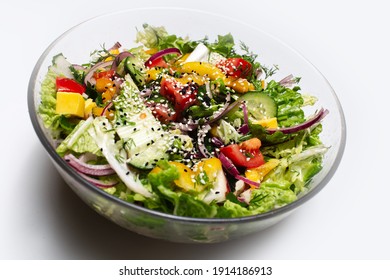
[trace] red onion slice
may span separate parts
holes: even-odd
[[[279,84],[285,87],[290,87],[296,83],[294,79],[294,76],[291,74],[287,76],[286,77],[279,81]]]
[[[274,129],[267,129],[267,131],[271,134],[272,134],[278,131],[282,132],[285,134],[293,133],[309,128],[315,124],[321,121],[329,112],[327,109],[321,108],[313,117],[303,123],[290,127]]]
[[[198,147],[200,154],[205,158],[209,158],[213,156],[208,152],[208,151],[205,146],[204,141],[205,137],[210,129],[211,129],[211,126],[207,124],[206,124],[199,129],[198,134]]]
[[[229,92],[226,96],[226,101],[223,107],[222,107],[218,110],[211,116],[209,121],[205,123],[210,124],[214,122],[217,121],[223,117],[229,111],[234,107],[229,107],[231,99],[231,96]]]
[[[222,164],[222,165],[228,173],[234,177],[235,177],[240,174],[238,170],[231,160],[224,155],[223,153],[219,153],[218,157],[220,160]]]
[[[247,184],[252,185],[258,187],[260,186],[260,183],[252,181],[241,175],[240,174],[238,170],[231,160],[224,155],[223,153],[219,153],[218,159],[219,158],[225,170],[236,179],[239,180],[241,180]]]
[[[116,42],[112,47],[107,50],[110,51],[118,49],[122,47],[121,43],[120,42]]]
[[[241,106],[242,106],[243,113],[244,123],[244,124],[248,125],[249,121],[248,113],[248,109],[245,101],[243,101]]]
[[[154,54],[145,62],[145,66],[148,67],[150,67],[156,59],[158,59],[166,55],[171,54],[176,54],[181,55],[181,53],[179,49],[175,48],[169,48],[162,50]]]
[[[219,137],[215,137],[215,136],[211,138],[211,141],[214,145],[215,146],[218,148],[223,146],[224,144],[224,143]]]
[[[97,176],[103,176],[115,174],[115,172],[111,167],[109,164],[100,165],[96,165],[88,164],[75,157],[74,155],[70,154],[64,156],[65,161],[78,172],[88,175]]]
[[[86,72],[88,70],[86,68],[80,65],[76,64],[72,64],[73,68],[78,71],[82,71]]]
[[[241,175],[237,175],[235,177],[237,180],[241,180],[247,184],[254,186],[257,188],[260,187],[260,183],[258,182],[253,181]]]
[[[247,106],[245,101],[243,101],[241,105],[241,107],[243,111],[243,117],[244,123],[238,130],[238,132],[244,135],[245,135],[250,132],[249,125],[249,115]]]
[[[105,116],[106,112],[114,105],[112,101],[110,101],[104,108],[102,111],[101,116]]]
[[[121,61],[127,57],[132,56],[133,56],[133,54],[127,51],[126,51],[119,53],[115,58],[112,63],[111,68],[111,70],[117,71],[116,70],[118,66],[121,62]]]
[[[250,132],[250,130],[248,124],[245,124],[241,126],[238,130],[238,132],[244,135],[245,135]]]
[[[93,85],[97,82],[95,80],[93,77],[94,72],[98,69],[101,68],[106,69],[112,66],[113,61],[107,61],[105,62],[100,62],[96,64],[92,67],[89,70],[84,79],[84,84],[87,85],[89,83]]]

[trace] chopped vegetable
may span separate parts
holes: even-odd
[[[90,59],[79,64],[70,63],[62,54],[55,56],[41,87],[41,102],[38,113],[58,144],[56,151],[82,178],[108,194],[153,210],[176,215],[203,218],[229,218],[260,214],[291,203],[300,194],[306,191],[308,183],[322,168],[322,159],[327,150],[320,138],[322,127],[321,121],[329,111],[322,107],[311,117],[305,117],[303,106],[313,106],[317,100],[314,96],[300,94],[299,80],[290,75],[278,82],[271,78],[276,69],[263,66],[245,44],[240,44],[241,53],[237,50],[232,34],[219,35],[213,43],[207,39],[191,40],[167,32],[164,27],[156,27],[146,24],[137,34],[136,42],[140,44],[127,49],[117,41],[111,48],[92,51]],[[263,80],[261,73],[267,74]]]

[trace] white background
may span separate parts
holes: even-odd
[[[374,0],[368,1],[310,1],[306,0],[284,1],[167,1],[106,1],[26,1],[13,0],[2,4],[0,20],[1,44],[1,84],[0,187],[0,259],[390,259],[390,213],[389,114],[390,101],[389,80],[390,71],[389,10],[385,1]],[[120,9],[163,5],[192,8],[224,14],[261,28],[278,37],[300,52],[326,76],[337,93],[343,107],[347,123],[347,145],[340,167],[331,181],[318,195],[282,222],[264,231],[238,240],[212,245],[197,245],[175,244],[146,238],[125,230],[99,216],[85,205],[67,186],[55,170],[34,132],[27,112],[27,86],[30,74],[39,56],[55,38],[74,25],[91,17]]]

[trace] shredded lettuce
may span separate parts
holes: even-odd
[[[237,143],[239,139],[241,136],[231,124],[223,120],[221,120],[216,132],[218,137],[221,138],[225,145],[231,143]]]

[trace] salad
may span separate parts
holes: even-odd
[[[109,48],[102,46],[90,54],[89,60],[82,64],[74,64],[62,54],[55,55],[41,86],[41,102],[38,109],[38,114],[56,142],[56,152],[85,179],[100,189],[125,201],[158,211],[181,216],[208,218],[230,218],[260,214],[291,203],[308,190],[308,182],[322,169],[322,159],[328,148],[320,140],[321,121],[329,111],[320,108],[311,116],[306,116],[302,107],[315,105],[317,99],[313,96],[301,93],[300,79],[290,75],[278,81],[273,78],[278,66],[268,67],[260,63],[257,56],[242,42],[237,43],[231,34],[221,35],[212,43],[207,37],[199,40],[193,40],[168,33],[165,28],[144,24],[135,39],[136,46],[129,49],[117,42]]]

